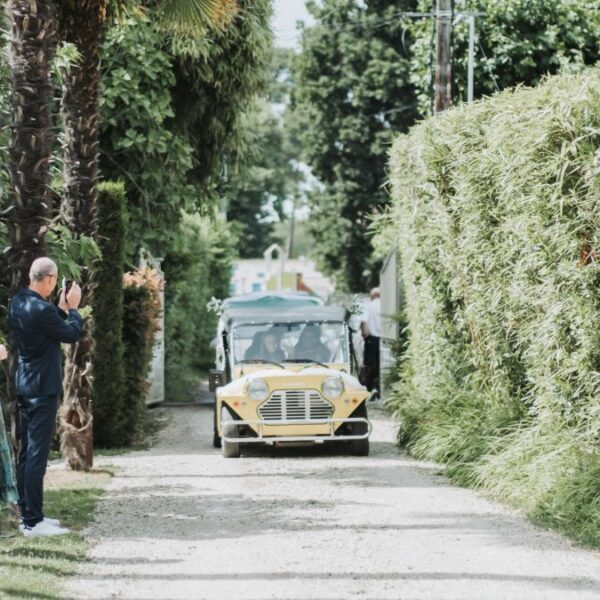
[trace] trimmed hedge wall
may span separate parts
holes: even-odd
[[[93,304],[95,327],[93,405],[94,423],[94,444],[99,447],[115,447],[124,445],[126,437],[124,429],[123,410],[125,391],[125,374],[123,364],[122,324],[123,320],[123,291],[122,282],[124,270],[125,235],[124,214],[126,197],[123,183],[103,182],[98,187],[97,217],[98,227],[97,242],[102,254],[102,259],[98,263],[94,272],[95,286]]]
[[[146,406],[145,402],[150,385],[148,379],[152,364],[155,336],[160,327],[159,318],[161,309],[160,294],[162,281],[157,272],[148,267],[143,267],[125,274],[123,280],[123,341],[125,349],[123,360],[125,373],[126,391],[123,409],[124,441],[126,445],[141,441],[144,433]]]
[[[484,486],[527,511],[532,517],[551,524],[588,543],[600,545],[600,71],[595,68],[582,75],[553,77],[534,89],[517,89],[428,119],[396,140],[391,155],[392,207],[380,224],[379,243],[389,248],[390,239],[401,253],[408,326],[408,347],[400,366],[400,381],[390,402],[402,423],[401,438],[416,456],[447,463],[447,472],[459,483]]]

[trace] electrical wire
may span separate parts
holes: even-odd
[[[492,68],[491,67],[489,71],[495,86],[496,92],[499,92],[500,90],[498,83],[497,77]],[[482,45],[479,39],[480,38],[477,38],[477,42],[483,56],[486,62],[488,61],[487,55],[486,55]]]

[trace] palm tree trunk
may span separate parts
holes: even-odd
[[[64,198],[62,204],[62,216],[65,223],[75,236],[85,235],[94,236],[96,232],[96,213],[98,166],[99,92],[100,66],[98,49],[102,26],[102,11],[99,1],[77,2],[76,7],[61,14],[60,23],[62,39],[75,45],[80,53],[82,60],[68,72],[63,74],[63,89],[61,110],[64,127]],[[65,365],[64,396],[61,412],[61,449],[72,469],[90,469],[93,463],[92,365],[93,345],[93,317],[87,317],[84,322],[83,334],[80,341],[69,348]],[[91,305],[94,285],[90,270],[82,272],[82,306]]]
[[[50,163],[54,136],[51,112],[53,93],[50,75],[50,67],[56,48],[56,20],[52,0],[10,0],[8,10],[11,21],[10,53],[12,112],[12,133],[9,149],[10,201],[7,218],[10,244],[9,261],[11,272],[11,292],[17,291],[20,287],[28,284],[28,270],[33,259],[45,254],[44,235],[49,221],[51,200],[50,179]]]
[[[54,138],[51,109],[53,94],[50,69],[57,43],[56,18],[53,0],[8,0],[7,11],[11,24],[9,60],[11,72],[12,128],[9,146],[9,207],[3,212],[7,220],[9,241],[8,258],[11,281],[11,296],[21,287],[28,285],[28,273],[32,260],[46,253],[44,238],[50,217],[51,195],[50,183],[51,179],[50,164]],[[6,416],[12,447],[16,450],[16,410],[14,390],[10,390]],[[11,351],[9,370],[14,374],[15,352]],[[16,347],[9,339],[10,350]]]

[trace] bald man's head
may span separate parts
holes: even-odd
[[[372,300],[378,298],[380,298],[380,288],[378,287],[374,287],[370,292],[370,297]]]
[[[58,275],[58,271],[56,263],[51,259],[47,257],[41,257],[34,260],[30,268],[29,275],[30,283],[37,283],[42,282],[45,278]]]

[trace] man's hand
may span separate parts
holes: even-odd
[[[363,338],[369,337],[368,336],[369,334],[367,324],[365,321],[362,321],[360,325],[360,330]]]
[[[0,344],[0,360],[4,360],[6,359],[8,355],[6,346],[4,344]]]
[[[71,287],[67,296],[65,298],[65,291],[63,288],[60,293],[60,300],[58,305],[60,309],[66,312],[71,309],[77,309],[81,301],[81,289],[79,285],[74,282]]]

